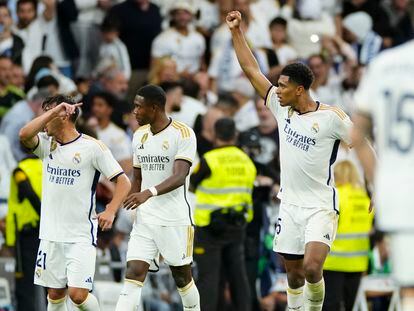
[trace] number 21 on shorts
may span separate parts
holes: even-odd
[[[46,253],[41,250],[39,250],[38,255],[36,261],[36,267],[41,268],[44,270],[46,270]]]

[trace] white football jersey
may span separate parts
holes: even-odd
[[[134,167],[141,169],[142,178],[141,191],[157,185],[173,175],[173,168],[175,160],[185,160],[192,164],[196,155],[196,138],[192,129],[183,123],[171,120],[169,125],[162,131],[154,135],[151,131],[149,125],[140,127],[134,134],[133,141],[133,161]],[[136,223],[142,223],[169,226],[176,226],[189,225],[193,224],[192,217],[192,211],[187,199],[187,194],[189,178],[187,175],[186,181],[184,185],[167,193],[151,198],[137,208],[137,214]]]
[[[412,197],[414,182],[414,89],[413,85],[414,77],[414,40],[399,47],[385,51],[373,60],[363,78],[355,95],[355,99],[357,111],[368,114],[373,118],[375,133],[375,140],[379,157],[377,165],[375,194],[377,199],[375,203],[378,210],[378,223],[383,230],[413,229],[414,205],[412,201]]]
[[[38,134],[39,143],[34,152],[43,162],[42,195],[39,239],[60,242],[84,242],[91,243],[96,246],[97,220],[95,209],[95,194],[98,180],[101,173],[110,180],[123,173],[122,169],[109,150],[103,143],[82,133],[74,140],[64,144],[60,144],[44,133]]]
[[[317,111],[301,114],[288,107],[281,107],[276,94],[277,87],[273,86],[269,89],[265,102],[277,119],[279,132],[281,177],[281,187],[278,196],[283,202],[303,207],[317,207],[338,210],[337,195],[334,185],[334,179],[332,165],[335,161],[340,141],[344,141],[347,145],[351,145],[349,133],[352,123],[348,116],[338,108],[319,103]]]

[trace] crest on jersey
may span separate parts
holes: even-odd
[[[142,144],[145,143],[148,138],[148,133],[146,133],[142,136],[141,141]]]
[[[81,158],[80,153],[75,153],[75,154],[72,160],[74,164],[79,164],[81,162]]]
[[[314,123],[311,129],[311,131],[313,134],[317,134],[319,131],[319,127],[318,123]]]
[[[162,145],[162,150],[164,150],[165,151],[169,149],[169,145],[168,141],[164,141]]]
[[[42,272],[40,268],[38,268],[35,270],[35,274],[37,278],[40,278],[41,276],[41,272]]]
[[[52,139],[50,146],[50,152],[53,152],[57,147],[57,143],[55,139]]]
[[[291,118],[294,112],[294,109],[290,107],[288,110],[288,118]]]

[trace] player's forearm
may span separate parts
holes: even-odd
[[[158,195],[161,195],[172,191],[184,185],[186,179],[186,175],[180,174],[174,174],[168,178],[158,185],[155,186]]]
[[[354,148],[357,154],[362,166],[363,166],[365,175],[369,185],[372,188],[374,183],[374,179],[376,163],[376,155],[374,150],[371,145],[367,139],[365,139],[364,142]],[[369,189],[372,191],[374,189]]]
[[[30,145],[30,142],[39,132],[43,130],[46,124],[47,123],[51,120],[57,116],[54,110],[53,109],[48,111],[40,116],[34,119],[21,128],[19,134],[20,141],[26,146],[31,147],[26,144],[29,143]]]
[[[250,49],[244,36],[240,28],[235,28],[231,30],[232,38],[234,49],[241,67],[244,72],[245,72],[246,76],[250,78],[254,72],[260,71],[260,68]]]
[[[112,200],[110,202],[107,207],[107,209],[109,209],[115,213],[116,213],[119,208],[121,207],[122,203],[126,198],[129,193],[131,188],[131,184],[128,178],[125,174],[121,174],[123,175],[118,176],[116,181],[115,188]]]

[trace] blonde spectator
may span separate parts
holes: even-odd
[[[170,56],[166,56],[160,58],[152,67],[149,73],[148,78],[150,84],[158,85],[164,82],[169,82],[178,81],[179,77],[177,70],[177,65],[175,61]]]

